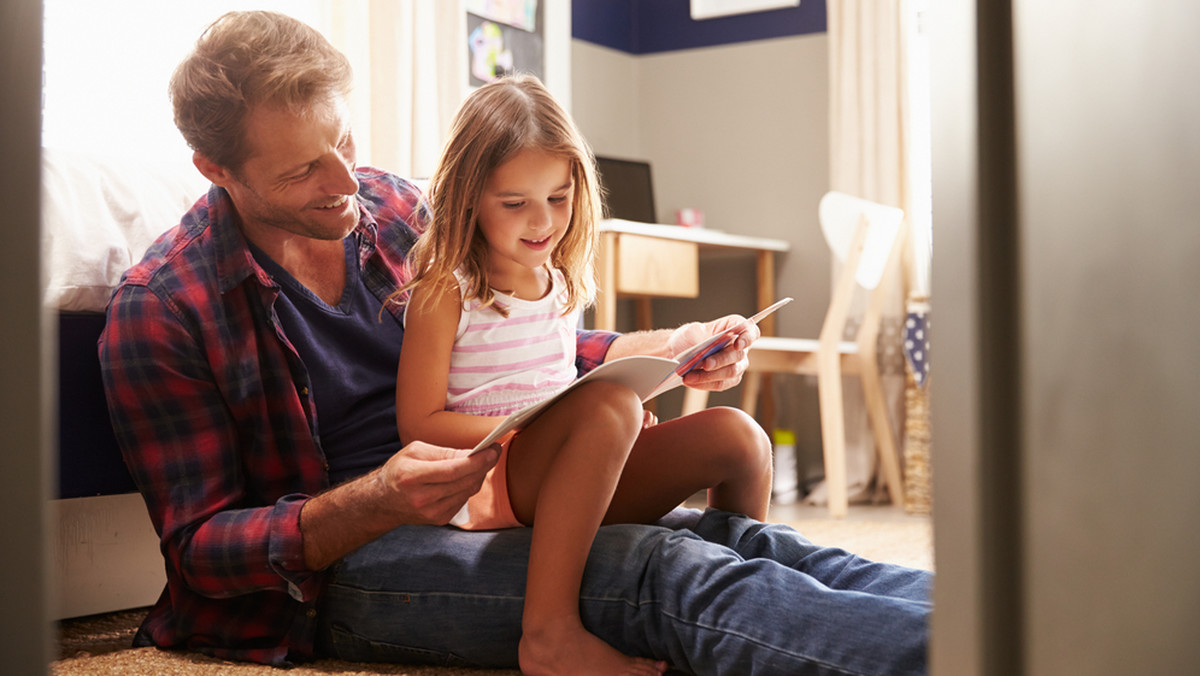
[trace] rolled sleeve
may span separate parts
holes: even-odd
[[[576,357],[575,362],[578,376],[582,376],[604,362],[608,351],[611,345],[621,334],[616,332],[593,330],[577,330]]]
[[[320,575],[306,568],[300,525],[300,511],[309,498],[305,495],[295,494],[286,496],[276,503],[275,510],[272,516],[269,548],[270,566],[286,582],[289,595],[295,600],[303,602],[314,600],[320,589]]]

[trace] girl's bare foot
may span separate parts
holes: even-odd
[[[528,676],[659,676],[667,670],[666,662],[628,656],[621,653],[576,623],[564,622],[542,629],[526,629],[519,643],[519,662],[522,673]]]

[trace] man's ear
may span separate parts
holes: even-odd
[[[214,184],[225,188],[233,179],[232,173],[220,166],[204,155],[197,151],[193,153],[193,164],[208,180]]]

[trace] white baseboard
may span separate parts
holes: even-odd
[[[152,605],[158,598],[165,585],[164,565],[155,533],[140,494],[129,493],[118,495],[52,500],[50,506],[53,524],[51,549],[54,583],[51,599],[51,619],[63,619]]]

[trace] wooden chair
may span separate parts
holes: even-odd
[[[842,374],[859,376],[868,414],[892,503],[902,505],[904,490],[896,439],[888,414],[876,359],[877,342],[884,303],[902,251],[904,220],[902,210],[832,191],[822,198],[819,208],[819,221],[828,246],[844,264],[835,282],[830,304],[818,340],[763,336],[751,346],[742,396],[742,408],[753,416],[764,374],[785,373],[817,375],[823,451],[830,512],[833,517],[846,516],[848,504]],[[842,341],[855,286],[869,290],[866,310],[854,341]],[[708,392],[687,389],[682,410],[686,414],[706,407]]]

